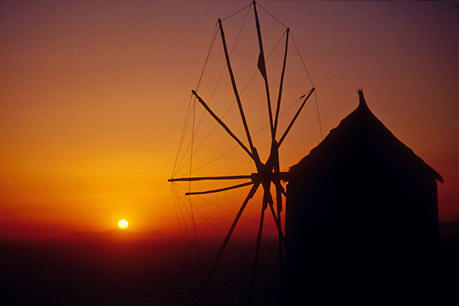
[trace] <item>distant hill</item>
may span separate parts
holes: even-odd
[[[70,239],[83,240],[158,240],[168,238],[173,238],[173,237],[158,230],[145,231],[141,232],[136,232],[125,229],[125,230],[114,228],[104,231],[98,232],[90,231],[76,232],[70,235]],[[452,222],[446,222],[440,221],[440,235],[442,240],[453,241],[459,242],[459,220]],[[252,233],[241,233],[233,235],[233,240],[241,240],[252,239]],[[277,239],[277,236],[264,233],[264,235],[268,240]],[[206,237],[209,239],[212,237]]]
[[[169,235],[163,233],[158,230],[154,230],[141,232],[135,232],[128,230],[124,230],[115,228],[100,232],[87,231],[79,232],[74,233],[69,237],[73,239],[84,240],[139,240],[160,239],[165,238]]]

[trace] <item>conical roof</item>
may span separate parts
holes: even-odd
[[[362,90],[359,90],[359,104],[357,108],[345,118],[340,123],[337,127],[333,129],[319,145],[312,149],[308,155],[290,169],[290,177],[292,178],[306,170],[320,171],[321,166],[326,165],[329,161],[338,159],[345,160],[347,155],[352,154],[360,154],[363,152],[370,152],[378,154],[381,158],[385,158],[393,162],[397,165],[401,165],[405,168],[413,169],[417,172],[430,176],[438,181],[443,182],[442,176],[427,164],[408,147],[395,137],[389,129],[371,112],[366,103]]]

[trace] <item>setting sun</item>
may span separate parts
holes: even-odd
[[[128,222],[125,220],[120,220],[118,224],[119,228],[124,229],[126,229],[128,226]]]

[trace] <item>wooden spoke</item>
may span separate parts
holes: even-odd
[[[251,179],[252,175],[234,175],[232,176],[217,176],[197,177],[190,177],[178,178],[174,178],[168,179],[169,182],[186,181],[193,181],[212,180],[232,180],[247,179]]]
[[[287,197],[286,191],[285,190],[281,184],[279,184],[281,183],[276,181],[273,183],[277,186],[275,187],[278,187],[281,193],[286,197]],[[287,176],[285,180],[288,180]]]
[[[195,177],[190,177],[174,178],[168,179],[168,182],[172,182],[185,181],[185,182],[192,181],[216,180],[233,180],[246,179],[250,179],[253,181],[260,181],[261,177],[259,173],[253,173],[249,175],[244,175],[222,176],[217,176]],[[275,185],[278,180],[287,181],[288,181],[288,172],[276,172],[272,174],[275,176],[274,183]],[[280,185],[283,194],[285,195],[285,192],[282,186]]]
[[[304,100],[302,104],[295,115],[284,133],[278,142],[279,148],[280,146],[290,130],[296,120],[298,116],[302,110],[305,104],[311,95],[315,90],[315,88],[313,87]]]
[[[264,81],[267,99],[268,108],[268,112],[270,125],[272,139],[274,139],[274,130],[272,110],[270,98],[269,86],[268,81],[266,66],[264,52],[260,25],[256,5],[256,1],[254,0],[253,3],[255,18],[256,24],[257,34],[259,45],[260,52],[258,62],[258,67],[263,77]]]
[[[209,113],[225,130],[246,152],[253,160],[255,160],[251,151],[248,150],[248,149],[239,139],[226,125],[210,108],[205,102],[196,92],[197,91],[192,90],[192,94],[195,95],[198,100]]]
[[[188,192],[184,194],[186,195],[198,195],[205,194],[216,193],[226,191],[243,187],[248,186],[253,184],[253,182],[247,182],[249,183],[244,183],[227,187],[211,190],[196,192]]]
[[[283,86],[284,77],[285,73],[286,63],[287,58],[288,44],[290,30],[291,29],[287,28],[286,33],[286,40],[284,57],[283,64],[279,88],[278,98],[277,102],[275,118],[274,125],[274,135],[273,139],[275,139],[277,131],[278,121],[280,109],[281,101]]]
[[[221,19],[218,19],[219,26],[223,45],[226,60],[227,66],[231,81],[233,90],[239,109],[241,117],[244,127],[249,144],[252,153],[253,155],[254,148],[249,130],[247,122],[245,116],[240,98],[237,87],[233,71],[232,72],[231,62],[230,62],[228,50],[224,33]]]
[[[253,197],[257,190],[260,184],[261,183],[255,183],[252,187],[249,193],[245,199],[238,213],[229,230],[221,247],[220,248],[213,265],[207,279],[206,280],[203,286],[203,290],[205,290],[210,282],[215,272],[216,268],[223,253],[227,245],[236,226],[249,200]]]
[[[248,296],[248,305],[250,305],[253,294],[254,285],[255,281],[256,270],[258,262],[259,254],[260,249],[263,226],[265,212],[267,205],[268,200],[266,195],[267,193],[265,190],[261,212],[259,228],[257,238],[255,255],[254,260],[252,267],[251,281],[250,284]]]
[[[269,206],[278,230],[280,238],[283,244],[284,242],[285,244],[285,240],[281,226],[280,220],[279,217],[281,215],[276,215],[275,211],[274,210],[273,200],[270,193],[268,193],[267,198]]]

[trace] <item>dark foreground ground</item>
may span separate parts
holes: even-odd
[[[129,241],[59,239],[61,240],[0,240],[0,305],[240,305],[246,303],[253,255],[253,242],[241,242],[230,247],[224,256],[214,279],[206,291],[201,290],[204,280],[204,276],[209,270],[211,253],[201,259],[201,264],[206,272],[201,274],[197,258],[192,255],[193,250],[189,247],[186,252],[182,241],[173,241],[161,239]],[[275,243],[267,241],[263,246],[263,256],[260,261],[257,284],[254,296],[254,304],[263,305],[279,305],[279,294],[277,288],[277,257],[268,254],[275,254]],[[203,248],[216,250],[220,242],[210,240]]]
[[[233,244],[224,256],[214,279],[206,292],[201,290],[206,273],[201,273],[196,257],[186,252],[182,242],[169,239],[143,240],[131,241],[60,239],[55,240],[0,240],[0,305],[203,305],[246,305],[254,247],[253,240]],[[280,301],[278,288],[277,251],[276,243],[271,240],[264,243],[258,271],[253,301],[252,305],[279,305]],[[459,276],[452,267],[459,261],[458,241],[442,241],[438,255],[440,273],[436,276],[453,287]],[[208,271],[212,256],[209,252],[207,257],[201,258],[202,270]],[[220,241],[209,241],[203,248],[217,250]],[[187,252],[194,252],[189,247]]]

